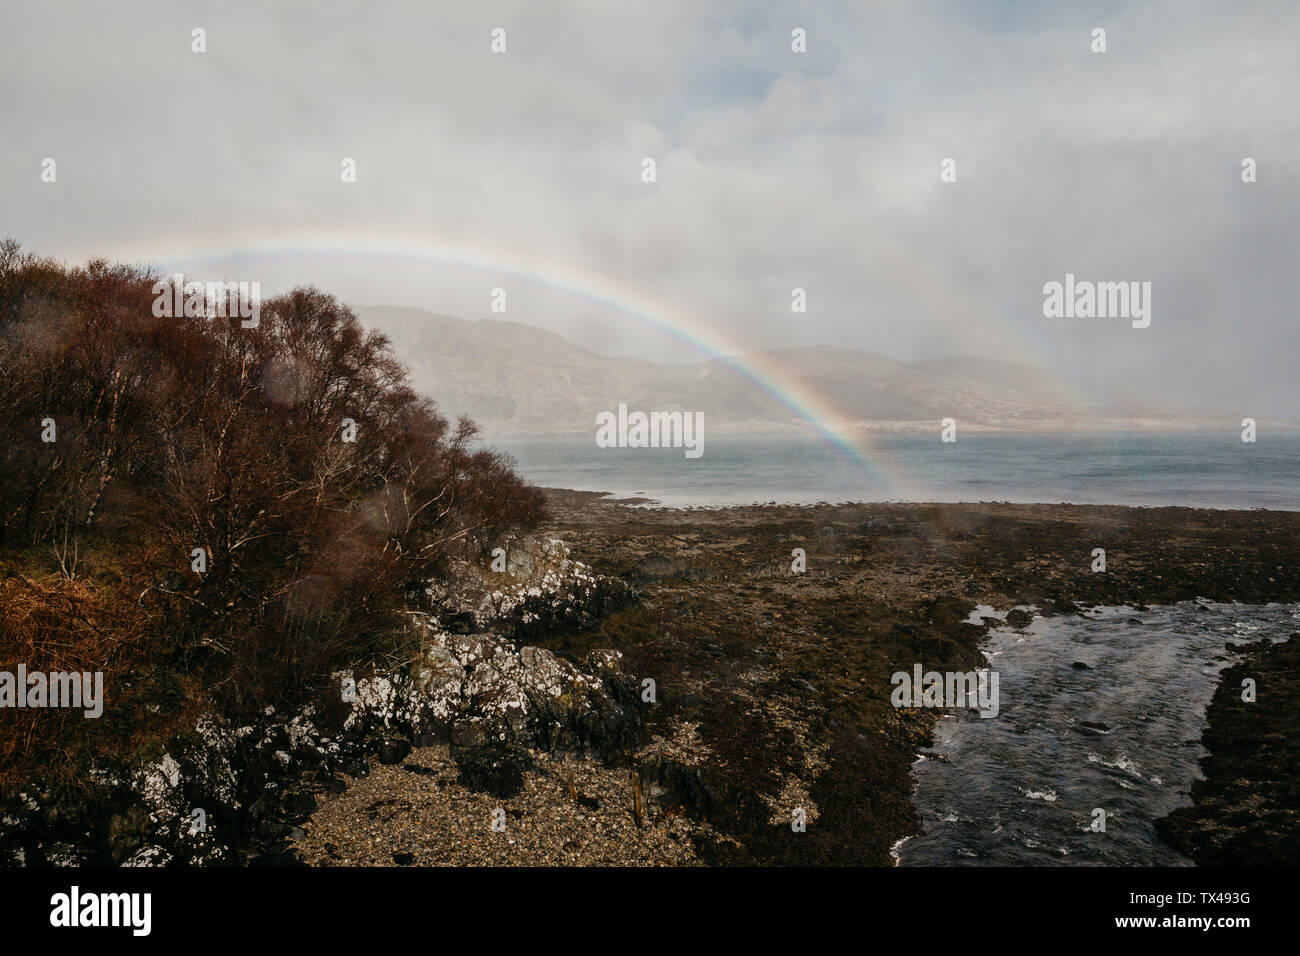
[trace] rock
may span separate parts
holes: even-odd
[[[1072,668],[1079,670],[1090,670],[1093,668],[1085,662],[1078,661],[1074,661],[1071,665]]]
[[[518,790],[532,749],[606,757],[639,743],[642,723],[638,683],[619,670],[620,653],[608,648],[590,652],[581,666],[533,643],[518,649],[511,636],[596,627],[600,616],[636,595],[622,580],[597,575],[571,559],[560,541],[511,547],[509,574],[482,576],[489,591],[465,597],[429,586],[440,614],[409,614],[412,644],[424,649],[415,662],[387,675],[340,672],[332,678],[356,689],[356,699],[344,702],[342,731],[325,738],[316,725],[323,717],[308,706],[295,713],[268,706],[249,716],[247,726],[231,726],[204,716],[192,732],[177,735],[158,758],[120,769],[121,780],[105,776],[91,804],[99,825],[85,827],[85,841],[57,845],[36,837],[51,826],[53,808],[4,805],[0,828],[0,864],[80,864],[90,865],[297,864],[290,841],[302,832],[293,826],[318,809],[317,793],[341,794],[348,787],[341,774],[362,778],[370,773],[367,753],[386,765],[403,765],[414,745],[449,744],[464,784],[504,797]],[[203,810],[207,829],[189,833],[193,810]],[[440,773],[409,764],[410,773]],[[327,702],[331,722],[337,699]]]
[[[142,848],[134,855],[122,864],[125,867],[160,867],[165,866],[173,860],[171,854],[161,847],[156,845],[150,845]]]
[[[462,611],[445,616],[444,624],[451,633],[461,635],[467,635],[473,632],[477,626],[476,615],[471,611]]]
[[[392,854],[393,861],[398,865],[404,866],[409,865],[414,861],[414,854],[409,852],[396,852]]]
[[[1017,630],[1022,629],[1032,623],[1033,617],[1028,611],[1020,608],[1014,608],[1006,615],[1006,623]]]
[[[460,782],[465,786],[503,799],[515,796],[523,787],[523,772],[530,766],[526,754],[508,740],[485,739],[475,738],[472,744],[453,749],[453,755],[459,771]]]
[[[318,804],[315,796],[311,792],[300,790],[287,795],[282,804],[284,812],[288,819],[295,820],[301,820],[306,818],[316,811]]]
[[[1058,597],[1054,602],[1054,606],[1057,613],[1062,614],[1077,614],[1082,611],[1078,604],[1068,598]]]
[[[379,750],[379,757],[381,764],[390,765],[400,764],[410,753],[412,749],[411,745],[408,741],[400,739],[389,739],[382,741]]]
[[[327,793],[334,794],[340,794],[346,791],[347,787],[346,781],[338,777],[331,776],[323,779],[319,782],[322,790]]]

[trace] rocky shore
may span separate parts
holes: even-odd
[[[554,518],[545,534],[559,540],[599,578],[625,582],[636,597],[598,617],[536,636],[538,646],[562,661],[616,660],[624,707],[637,718],[627,737],[596,759],[575,762],[534,737],[514,795],[503,799],[457,788],[443,750],[417,750],[404,768],[356,785],[355,804],[329,804],[307,823],[301,858],[312,863],[640,863],[889,865],[891,844],[918,829],[911,801],[910,761],[929,743],[933,711],[896,710],[889,703],[889,675],[919,662],[940,671],[975,668],[986,626],[964,623],[975,605],[1034,605],[1046,614],[1073,614],[1079,606],[1164,603],[1201,597],[1248,602],[1300,599],[1300,515],[1285,513],[993,504],[760,506],[722,509],[663,509],[588,493],[548,491]],[[1197,810],[1241,833],[1226,858],[1251,863],[1250,847],[1278,832],[1208,804],[1208,791],[1198,794]],[[1274,779],[1295,761],[1291,735],[1252,770],[1258,780]],[[1264,788],[1252,806],[1281,801],[1279,813],[1296,804],[1283,790]],[[628,776],[639,781],[647,813],[637,827]],[[1107,550],[1107,572],[1092,572],[1094,548]],[[491,831],[491,811],[505,809],[506,830]],[[806,572],[793,571],[795,548],[806,554]],[[378,829],[367,812],[391,814]],[[653,703],[643,700],[647,679],[654,682]],[[1206,742],[1216,753],[1223,746],[1211,733]],[[801,810],[806,831],[790,826]]]
[[[974,670],[990,622],[968,623],[976,604],[1069,615],[1086,606],[1159,604],[1196,598],[1253,603],[1300,600],[1300,513],[993,504],[863,504],[667,510],[590,493],[551,490],[549,524],[529,540],[502,542],[503,567],[465,566],[436,601],[442,612],[409,615],[410,657],[367,672],[340,672],[338,702],[296,714],[267,713],[246,727],[200,721],[194,733],[123,780],[106,781],[94,836],[32,793],[0,820],[0,858],[11,864],[204,865],[891,865],[890,847],[919,828],[911,800],[911,762],[930,742],[936,710],[893,708],[890,675],[918,664],[937,671]],[[1207,781],[1195,789],[1195,804],[1162,823],[1164,838],[1200,862],[1245,864],[1296,859],[1297,649],[1296,642],[1256,647],[1227,674],[1209,715]],[[1240,705],[1240,677],[1260,680],[1259,703]],[[1106,551],[1106,572],[1092,570],[1098,547]]]
[[[1294,634],[1286,643],[1264,642],[1247,650],[1244,659],[1226,670],[1208,712],[1208,727],[1201,742],[1211,753],[1201,763],[1205,779],[1192,784],[1193,806],[1176,810],[1160,822],[1158,829],[1163,840],[1201,865],[1300,865],[1300,716],[1300,642]],[[1251,703],[1243,699],[1243,680],[1254,680],[1258,696]]]

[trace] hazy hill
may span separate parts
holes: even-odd
[[[592,432],[597,412],[616,409],[620,401],[640,410],[702,410],[712,432],[798,427],[797,415],[771,393],[723,358],[674,366],[635,358],[596,355],[556,334],[517,322],[490,320],[468,321],[406,307],[359,307],[361,320],[388,333],[401,360],[409,366],[413,385],[436,400],[446,414],[469,414],[490,435],[571,434]],[[966,426],[1047,429],[1143,427],[1194,427],[1209,423],[1141,405],[1128,396],[1090,394],[1051,371],[1034,365],[970,357],[954,357],[907,363],[852,348],[819,347],[767,350],[746,358],[820,395],[847,428],[930,427],[949,415]]]

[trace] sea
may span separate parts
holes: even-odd
[[[688,459],[681,448],[600,448],[592,437],[491,439],[484,443],[513,457],[522,476],[540,486],[607,492],[619,497],[646,497],[670,507],[781,503],[922,501],[1104,504],[1300,510],[1300,432],[1262,433],[1254,444],[1242,442],[1239,431],[1176,433],[1041,434],[959,431],[955,442],[941,442],[937,428],[933,435],[877,433],[861,442],[861,454],[847,451],[815,435],[751,436],[705,436],[704,453]]]

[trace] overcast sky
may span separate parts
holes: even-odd
[[[593,2],[145,3],[51,2],[0,9],[0,233],[57,258],[123,257],[206,278],[258,279],[265,294],[313,283],[354,304],[403,304],[468,318],[506,318],[550,328],[596,351],[685,361],[700,355],[675,337],[556,286],[583,275],[632,289],[750,347],[840,344],[908,360],[964,353],[1037,362],[1068,376],[1246,416],[1300,419],[1296,279],[1300,248],[1300,4],[1292,2],[957,3]],[[1151,327],[1135,330],[1126,319],[1045,319],[1042,286],[1070,272],[1085,280],[1152,282]],[[472,250],[478,267],[385,254],[415,248]],[[351,253],[284,256],[315,237]],[[508,314],[491,314],[489,289],[507,287]],[[807,289],[808,313],[791,314],[790,289]],[[341,158],[357,159],[357,183],[340,182]],[[939,181],[943,158],[956,159],[957,183]],[[641,182],[642,158],[657,160],[657,183]],[[1242,183],[1242,158],[1256,159],[1258,182]],[[191,53],[193,28],[206,29],[207,53]],[[506,29],[506,53],[492,53],[490,31]],[[40,181],[44,158],[57,160],[57,182]],[[806,30],[807,53],[791,51],[792,29]],[[1106,29],[1107,53],[1092,52],[1095,27]]]

